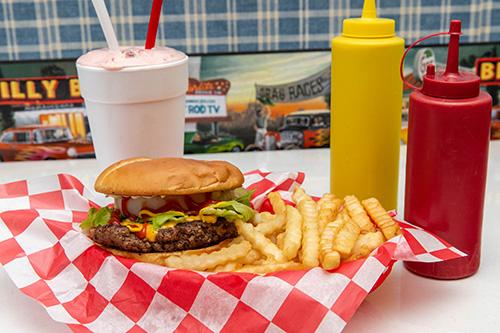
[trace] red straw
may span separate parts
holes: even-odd
[[[163,0],[153,0],[152,8],[149,23],[146,39],[145,48],[148,49],[152,49],[155,45],[158,28],[161,11]]]

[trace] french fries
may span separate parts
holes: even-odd
[[[375,198],[370,198],[363,201],[363,205],[366,210],[375,223],[380,229],[384,235],[387,240],[399,234],[400,230],[399,226],[385,210],[381,205],[379,201]]]
[[[254,218],[252,221],[252,222],[254,225],[258,225],[263,223],[267,223],[271,220],[273,220],[277,217],[269,212],[265,211],[260,213],[255,214]]]
[[[261,233],[256,230],[254,226],[249,223],[246,223],[240,220],[237,220],[234,222],[239,233],[242,236],[252,244],[254,248],[261,252],[266,257],[273,260],[278,263],[281,263],[286,261],[285,257],[280,249],[272,242]]]
[[[323,269],[329,270],[334,269],[340,266],[341,260],[340,253],[336,251],[332,251],[327,253],[322,257],[322,261],[321,261]]]
[[[341,213],[334,221],[330,222],[326,225],[324,230],[321,235],[320,244],[320,260],[323,268],[328,269],[333,269],[339,266],[341,258],[339,253],[333,249],[333,241],[340,230],[344,226],[347,221]]]
[[[283,232],[281,233],[276,236],[276,245],[277,245],[279,249],[283,250],[284,242],[285,233]]]
[[[330,222],[334,221],[341,208],[343,201],[335,196],[336,195],[327,192],[318,202],[318,222],[319,226],[318,226],[320,234],[322,233],[326,225]]]
[[[216,266],[213,270],[215,272],[223,272],[234,271],[242,267],[243,265],[252,264],[256,262],[262,258],[260,254],[257,250],[253,249],[246,254],[246,256],[242,257],[239,258],[234,261],[231,261],[221,265]]]
[[[243,266],[242,264],[235,262],[228,262],[228,263],[221,265],[216,266],[213,270],[215,272],[226,272],[235,271]]]
[[[286,206],[279,193],[277,192],[272,192],[268,194],[268,197],[275,213],[274,218],[267,218],[267,221],[262,222],[257,225],[256,230],[267,236],[282,230],[286,222]]]
[[[349,261],[356,260],[360,258],[365,257],[371,253],[375,249],[384,243],[385,239],[381,231],[375,231],[377,232],[372,232],[364,234],[360,234],[358,238],[355,243],[350,256],[347,260]]]
[[[350,254],[359,235],[361,230],[359,226],[350,219],[347,219],[345,223],[334,238],[333,243],[333,250],[337,251],[340,255],[342,259],[347,258]],[[340,218],[345,218],[344,216]]]
[[[278,192],[272,192],[268,194],[268,198],[270,201],[274,211],[276,215],[281,216],[286,216],[286,205],[281,196]]]
[[[197,255],[190,255],[186,254],[184,255],[167,257],[165,260],[166,265],[170,267],[197,270],[204,270],[218,266],[245,256],[251,249],[251,244],[247,241],[234,242],[232,245],[210,253],[204,253]]]
[[[375,230],[375,228],[360,202],[354,195],[344,197],[345,206],[348,213],[351,218],[359,227],[363,231],[370,232]]]
[[[302,228],[303,237],[302,238],[302,263],[308,267],[314,267],[319,265],[319,233],[317,220],[318,214],[316,204],[309,196],[306,195],[299,197],[297,207],[303,219]]]
[[[290,260],[296,257],[302,241],[302,216],[296,208],[292,206],[287,206],[287,220],[283,242],[283,246],[282,249],[285,256],[288,260]]]
[[[258,250],[252,249],[252,250],[248,252],[246,256],[241,258],[237,259],[237,262],[243,264],[250,264],[262,258],[262,256]]]
[[[238,272],[245,272],[259,274],[264,274],[276,271],[283,270],[298,270],[303,269],[306,267],[300,263],[294,262],[286,262],[284,263],[274,263],[255,265],[246,265],[241,268],[236,270]]]
[[[301,187],[296,187],[292,195],[292,197],[293,201],[297,204],[301,201],[306,198],[310,198]]]
[[[247,272],[257,274],[265,274],[280,270],[290,270],[305,269],[320,266],[327,270],[335,269],[345,262],[367,257],[386,240],[400,234],[399,226],[384,209],[376,198],[369,198],[361,202],[354,196],[346,196],[343,200],[328,192],[316,203],[302,188],[298,187],[293,192],[292,198],[296,206],[286,204],[278,192],[271,192],[268,197],[274,210],[274,214],[267,212],[257,213],[252,221],[247,223],[240,220],[234,222],[240,236],[231,241],[230,239],[210,248],[162,254],[135,254],[139,256],[154,256],[154,262],[175,268],[217,272]]]

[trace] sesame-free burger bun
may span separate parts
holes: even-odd
[[[151,196],[174,195],[185,195],[218,191],[229,190],[242,186],[244,180],[241,171],[233,165],[224,161],[204,161],[180,158],[161,158],[157,159],[141,158],[132,158],[112,164],[99,175],[95,183],[95,190],[108,195],[125,196]]]

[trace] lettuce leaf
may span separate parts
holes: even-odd
[[[246,222],[250,220],[254,215],[254,211],[248,206],[242,203],[235,200],[229,201],[223,201],[213,205],[204,208],[200,210],[200,215],[213,215],[225,218],[229,221],[233,221],[237,219],[240,219]]]
[[[235,198],[234,200],[239,202],[245,205],[250,206],[250,201],[252,196],[255,191],[256,190],[247,190],[241,187],[236,189],[235,188],[234,193]]]
[[[211,200],[222,201],[228,201],[235,200],[244,204],[250,207],[250,200],[255,190],[247,190],[241,187],[233,190],[221,191],[211,192]]]
[[[80,223],[80,228],[84,230],[88,230],[94,227],[102,226],[107,224],[111,218],[112,213],[113,209],[106,207],[99,208],[101,209],[91,208],[89,209],[88,216],[85,220]]]
[[[179,222],[183,221],[186,217],[186,214],[183,213],[178,211],[167,211],[169,212],[162,213],[148,219],[152,224],[155,231],[156,230],[162,227],[165,223],[173,221],[175,222]]]

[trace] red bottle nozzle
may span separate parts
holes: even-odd
[[[433,64],[429,64],[426,69],[426,75],[429,76],[434,76],[435,74],[435,65]]]
[[[400,63],[400,75],[404,83],[411,88],[415,90],[419,90],[426,95],[441,98],[470,98],[478,96],[480,89],[480,81],[478,76],[472,73],[464,72],[459,72],[459,46],[461,31],[461,20],[451,20],[449,31],[432,34],[419,39],[408,47],[404,53]],[[405,80],[403,73],[404,60],[410,49],[424,40],[441,35],[450,35],[450,39],[448,47],[448,57],[445,71],[436,68],[434,65],[429,65],[423,78],[422,88],[420,89]]]
[[[450,23],[450,28],[449,33],[451,34],[456,33],[461,34],[461,21],[459,20],[451,20]]]
[[[452,20],[450,23],[450,27],[449,31],[450,39],[448,47],[448,52],[447,63],[446,67],[445,74],[458,74],[459,47],[460,38],[461,32],[461,20]]]
[[[441,98],[445,98],[462,99],[476,97],[479,93],[479,78],[475,74],[459,71],[459,47],[461,31],[461,20],[451,20],[448,33],[450,37],[448,48],[448,54],[446,67],[444,71],[432,67],[427,69],[427,73],[423,78],[423,83],[421,92],[426,95]]]
[[[450,33],[451,29],[456,29],[457,25],[456,23],[452,23],[451,25],[450,23],[450,31],[446,32],[440,32],[428,35],[424,37],[419,39],[410,45],[405,51],[401,59],[400,64],[400,68],[399,68],[401,80],[409,87],[414,90],[418,90],[420,89],[416,86],[415,86],[406,80],[403,73],[404,65],[404,61],[409,51],[418,44],[425,40],[438,36],[451,34]],[[456,20],[452,21],[453,22],[458,22],[458,28],[460,31],[460,21]]]

